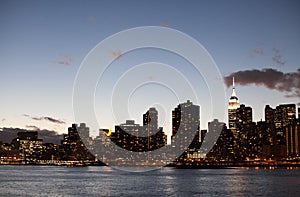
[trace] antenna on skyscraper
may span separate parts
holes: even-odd
[[[234,76],[233,78],[233,82],[232,86],[233,84],[232,91],[232,96],[235,97],[236,97],[235,85]]]
[[[235,83],[234,78],[233,76],[233,89],[235,87]]]

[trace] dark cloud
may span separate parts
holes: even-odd
[[[39,117],[31,116],[27,114],[23,114],[23,116],[30,118],[34,120],[40,121],[41,120],[45,120],[53,123],[60,124],[66,124],[65,121],[61,120],[46,116],[44,117]]]
[[[65,124],[65,122],[61,120],[52,118],[50,117],[43,117],[44,120],[47,120],[54,123],[61,124]]]
[[[43,118],[41,117],[31,117],[31,119],[36,120],[43,120]]]
[[[235,77],[236,81],[236,84],[239,84],[243,86],[252,84],[264,86],[270,89],[278,90],[278,91],[286,93],[286,97],[300,97],[300,68],[298,68],[296,72],[284,73],[275,69],[269,68],[264,68],[266,69],[259,70],[255,69],[251,70],[247,70],[235,72],[230,74],[230,75],[224,77],[224,81],[228,88],[231,85],[232,81],[232,77]]]
[[[55,131],[43,129],[44,130],[39,130],[38,133],[39,138],[42,139],[43,139],[44,144],[45,143],[49,143],[60,144],[62,139],[63,139],[63,134],[59,134]]]
[[[63,139],[63,134],[59,134],[55,131],[53,131],[44,129],[42,130],[38,130],[38,137],[41,139],[43,139],[43,143],[49,143],[60,144],[62,139]],[[32,131],[32,129],[11,128],[9,128],[3,127],[5,128],[0,128],[0,141],[4,142],[5,143],[11,143],[12,140],[17,137],[17,133],[20,132]]]
[[[39,127],[32,125],[26,125],[26,129],[27,127],[28,129],[37,131],[40,130]]]

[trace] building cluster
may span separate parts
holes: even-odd
[[[127,150],[137,152],[143,152],[155,150],[164,146],[167,142],[167,135],[164,134],[162,127],[158,127],[158,111],[154,108],[150,108],[143,116],[143,125],[135,124],[135,120],[127,120],[126,123],[115,126],[115,132],[111,133],[110,137],[111,141],[120,147]]]
[[[127,120],[125,123],[115,126],[115,132],[107,129],[100,129],[99,136],[93,139],[89,135],[89,129],[83,122],[79,126],[74,124],[68,130],[60,144],[43,143],[43,140],[38,139],[38,132],[19,132],[16,138],[9,144],[0,143],[0,162],[12,162],[32,163],[60,161],[80,161],[93,162],[98,159],[90,153],[85,145],[93,150],[97,149],[97,144],[104,144],[104,149],[112,142],[119,147],[129,152],[146,152],[155,150],[165,146],[169,146],[182,150],[186,150],[173,162],[178,163],[217,162],[244,162],[273,160],[280,161],[300,161],[300,108],[297,116],[296,111],[296,104],[281,104],[273,108],[268,105],[265,106],[265,121],[254,122],[252,118],[252,108],[239,103],[233,80],[233,85],[232,94],[229,100],[228,109],[228,127],[225,123],[220,122],[216,119],[208,123],[208,130],[200,130],[200,107],[189,101],[179,104],[172,112],[172,130],[171,143],[167,144],[167,136],[163,130],[163,128],[158,126],[158,111],[154,108],[150,108],[143,116],[143,125],[136,124],[134,120]],[[202,144],[209,144],[209,142],[214,142],[204,155]],[[107,151],[117,151],[118,150],[107,149]],[[112,156],[114,152],[109,152]]]
[[[232,95],[230,98],[228,108],[228,129],[225,124],[216,120],[210,123],[209,122],[208,131],[212,129],[211,127],[219,126],[223,128],[219,137],[214,147],[207,156],[207,158],[213,161],[242,161],[283,160],[299,160],[300,156],[300,117],[299,115],[300,109],[298,109],[298,116],[296,113],[296,104],[281,104],[272,109],[269,105],[265,105],[265,121],[253,122],[252,117],[252,108],[239,103],[239,100],[236,95],[236,91],[233,83]]]
[[[95,157],[91,154],[83,143],[84,137],[89,138],[89,128],[83,123],[79,126],[75,124],[68,128],[68,134],[64,134],[63,139],[60,144],[47,143],[43,143],[43,140],[38,138],[38,131],[34,131],[18,132],[16,138],[12,140],[11,144],[0,142],[0,164],[63,164],[83,162],[88,163],[95,161]],[[78,131],[84,135],[79,136]]]

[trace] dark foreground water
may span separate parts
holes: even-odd
[[[273,170],[263,169],[256,170],[252,168],[216,169],[182,169],[164,168],[159,170],[141,173],[133,173],[116,170],[106,167],[76,167],[70,168],[66,167],[46,166],[0,166],[0,196],[221,196],[300,196],[300,170],[295,170],[277,169]]]

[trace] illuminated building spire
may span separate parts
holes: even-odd
[[[233,76],[233,83],[232,94],[229,100],[228,109],[228,125],[229,129],[231,129],[235,134],[236,128],[236,109],[240,107],[239,99],[237,98],[236,94],[234,78]]]

